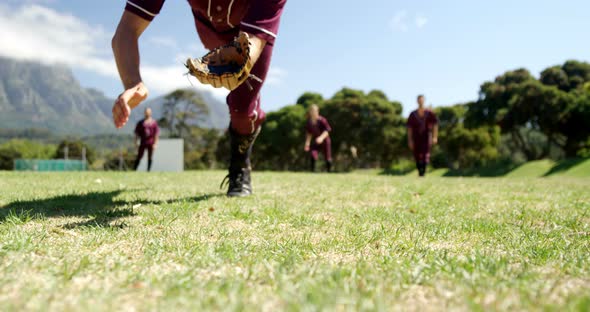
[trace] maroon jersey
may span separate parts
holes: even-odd
[[[321,145],[318,145],[315,140],[318,137],[325,131],[331,132],[331,128],[326,118],[322,116],[319,116],[317,122],[314,124],[309,118],[305,127],[307,133],[311,134],[312,138],[310,149],[311,156],[314,160],[318,159],[319,152],[322,151],[326,160],[330,161],[332,160],[331,149],[331,140],[329,136],[325,138],[325,139]]]
[[[311,119],[308,119],[305,129],[306,129],[307,133],[311,134],[314,139],[318,137],[325,131],[331,132],[331,128],[327,120],[327,119],[320,115],[316,123],[312,123]],[[328,138],[325,139],[329,139],[329,136]]]
[[[273,45],[276,37],[281,16],[286,0],[187,0],[192,10],[200,37],[206,48],[213,49],[232,40],[239,30],[247,32],[267,41],[268,45]],[[125,9],[145,19],[151,21],[160,12],[165,0],[128,0]]]
[[[137,123],[135,130],[135,134],[139,137],[141,142],[141,146],[150,146],[154,144],[155,140],[159,134],[159,128],[157,122],[153,119],[148,122],[144,119],[143,119]]]
[[[412,135],[414,146],[415,152],[425,153],[429,152],[432,141],[432,131],[434,126],[438,124],[438,119],[435,113],[429,110],[424,110],[424,115],[420,117],[417,110],[414,110],[410,115],[407,122],[407,127],[412,130]]]
[[[241,134],[251,134],[260,126],[265,119],[265,112],[261,109],[260,92],[267,75],[270,66],[273,48],[279,26],[280,20],[286,0],[187,0],[192,10],[197,32],[205,48],[211,50],[230,43],[242,30],[266,41],[266,43],[246,82],[230,92],[227,98],[227,103],[229,107],[231,124],[232,128]],[[125,9],[130,12],[150,22],[160,12],[165,0],[128,0]]]

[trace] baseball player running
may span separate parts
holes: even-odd
[[[260,91],[263,85],[268,71],[281,17],[286,0],[188,0],[199,37],[206,48],[212,51],[201,59],[189,59],[186,64],[190,72],[202,82],[231,90],[227,98],[230,115],[231,159],[229,167],[227,196],[247,196],[252,193],[250,156],[255,139],[260,132],[260,127],[265,118],[260,102]],[[128,121],[131,109],[135,108],[148,97],[148,90],[140,75],[140,54],[138,46],[139,37],[161,10],[165,0],[128,0],[124,11],[112,41],[113,50],[118,70],[125,89],[115,102],[112,110],[115,126],[120,129]]]

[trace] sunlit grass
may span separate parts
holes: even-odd
[[[4,310],[232,310],[497,310],[590,310],[590,179],[560,178],[536,179],[484,179],[391,177],[374,174],[334,174],[254,173],[255,197],[229,200],[218,187],[225,172],[189,172],[181,174],[89,173],[36,174],[30,173],[0,173],[0,308]]]

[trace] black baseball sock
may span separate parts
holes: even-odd
[[[426,167],[426,163],[422,162],[417,162],[417,164],[416,164],[419,174],[420,178],[421,177],[425,176]]]

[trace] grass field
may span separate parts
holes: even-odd
[[[521,165],[511,168],[500,167],[480,168],[476,168],[466,172],[457,172],[446,169],[434,169],[429,171],[429,176],[434,176],[439,177],[446,176],[451,177],[455,176],[488,177],[530,178],[552,177],[569,178],[590,178],[590,158],[583,159],[579,158],[577,159],[570,159],[555,161],[547,159],[535,161],[530,161]],[[411,176],[415,176],[418,172],[415,170],[402,175]],[[383,174],[401,175],[402,174],[382,171]]]
[[[256,173],[254,177],[255,197],[228,200],[217,187],[225,173],[216,171],[175,174],[113,173],[64,173],[58,174],[0,173],[0,310],[42,310],[65,311],[94,310],[261,310],[265,311],[288,310],[392,310],[415,311],[444,310],[590,310],[590,179],[558,177],[539,179],[507,178],[425,178],[380,176],[376,174],[332,174]]]

